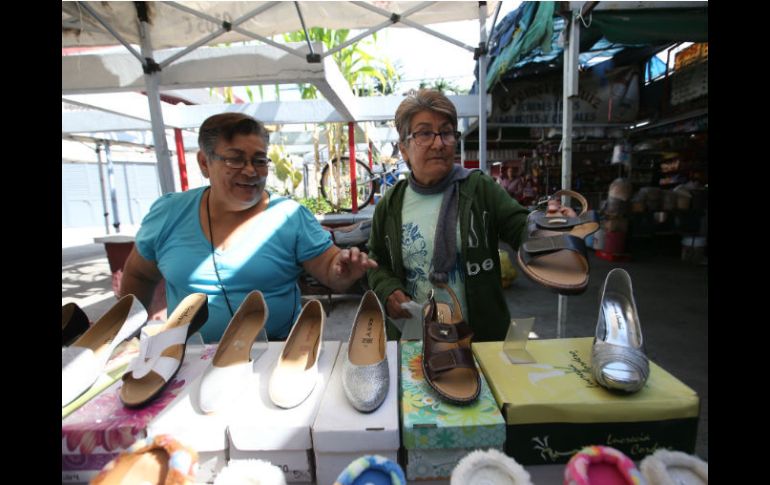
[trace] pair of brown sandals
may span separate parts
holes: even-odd
[[[452,289],[442,283],[435,286],[448,292],[453,302],[453,308],[449,304],[436,301],[434,292],[432,289],[423,312],[423,337],[422,368],[427,383],[444,400],[457,405],[466,405],[476,400],[479,395],[481,387],[480,375],[471,350],[471,344],[473,333],[469,324],[464,320],[460,303]]]
[[[537,210],[529,214],[527,222],[527,236],[517,252],[517,260],[524,274],[537,283],[563,295],[574,295],[581,294],[587,289],[589,278],[589,263],[585,238],[599,229],[598,215],[592,210],[588,210],[588,203],[582,195],[570,190],[562,190],[552,194],[551,199],[562,196],[569,196],[579,202],[581,209],[576,217],[567,217],[560,214],[548,214],[546,210]]]

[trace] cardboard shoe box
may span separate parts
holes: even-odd
[[[505,422],[485,378],[481,375],[481,390],[478,399],[472,404],[461,406],[451,404],[443,400],[425,381],[422,368],[422,341],[401,342],[400,351],[401,374],[400,391],[403,446],[406,450],[406,474],[408,480],[439,479],[448,479],[454,467],[461,458],[475,449],[502,449],[505,438]]]
[[[183,389],[175,401],[159,413],[149,424],[147,430],[150,435],[169,434],[182,443],[196,450],[198,454],[198,469],[195,479],[196,483],[212,483],[216,475],[227,463],[227,425],[230,414],[229,409],[224,409],[220,412],[209,414],[204,413],[199,407],[200,384],[202,373],[188,386]],[[201,357],[208,366],[213,358],[217,348],[216,344],[207,346]]]
[[[122,385],[121,379],[62,420],[62,483],[87,483],[110,461],[136,441],[147,436],[149,424],[165,409],[173,404],[177,397],[185,391],[187,387],[201,375],[209,361],[201,358],[207,354],[207,346],[198,346],[188,345],[184,360],[177,374],[159,396],[146,406],[139,409],[127,409],[119,399],[119,390]]]
[[[541,465],[567,462],[572,455],[587,445],[606,445],[616,448],[637,462],[661,447],[694,453],[700,400],[695,392],[656,364],[650,362],[650,375],[643,389],[634,394],[614,393],[598,385],[591,375],[591,354],[593,337],[529,341],[527,349],[537,362],[533,364],[511,364],[502,349],[502,342],[473,343],[473,350],[507,422],[506,453],[523,465]]]
[[[267,350],[255,364],[253,378],[244,392],[244,397],[234,404],[228,421],[229,460],[240,460],[257,459],[267,461],[283,470],[287,482],[314,482],[314,465],[311,432],[311,427],[316,417],[340,347],[340,341],[323,341],[318,364],[319,376],[312,393],[299,405],[290,409],[283,409],[273,404],[269,397],[268,386],[271,374],[284,347],[284,342],[269,342]]]
[[[315,454],[316,476],[316,484],[331,484],[352,461],[364,455],[379,455],[397,462],[400,443],[398,411],[398,353],[396,341],[389,341],[386,345],[386,349],[390,378],[387,396],[381,405],[370,413],[364,413],[357,410],[350,404],[342,386],[342,365],[344,357],[348,350],[348,343],[342,344],[328,385],[312,429],[313,446]]]

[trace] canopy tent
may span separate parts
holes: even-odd
[[[330,56],[339,50],[384,28],[394,26],[415,28],[452,43],[483,58],[485,52],[487,4],[494,8],[500,2],[358,2],[110,2],[62,2],[62,45],[66,48],[123,44],[128,53],[63,56],[63,101],[73,101],[72,94],[142,89],[148,93],[149,109],[140,114],[132,113],[126,123],[136,125],[137,121],[151,121],[163,193],[175,190],[165,137],[165,108],[159,103],[159,90],[167,87],[220,86],[308,82],[318,85],[326,99],[304,103],[299,112],[305,118],[297,122],[353,121],[382,118],[386,114],[378,107],[387,107],[389,120],[399,99],[385,100],[376,97],[374,109],[367,98],[356,98],[334,67]],[[275,42],[269,36],[317,26],[334,29],[366,29],[362,33],[327,51],[309,42],[300,46]],[[480,19],[480,50],[462,43],[422,25],[466,19]],[[222,105],[215,107],[177,107],[177,111],[198,114],[171,116],[173,123],[184,124],[183,119],[201,120],[200,112],[219,112],[231,109],[253,113],[260,111],[274,116],[281,110],[288,114],[283,102],[272,106],[250,105]],[[488,105],[487,96],[472,96],[477,107],[475,113],[485,124]],[[206,45],[258,40],[267,45],[220,48],[200,48]],[[79,117],[81,123],[87,115],[63,112],[63,126],[70,127],[70,120]],[[268,48],[273,50],[263,62],[258,61],[259,50],[263,56]],[[267,123],[278,121],[268,116],[261,116]],[[293,68],[282,70],[290,62]],[[156,51],[168,48],[177,50]]]

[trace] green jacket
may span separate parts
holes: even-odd
[[[465,280],[466,303],[469,314],[464,316],[474,331],[474,341],[495,341],[504,340],[510,321],[510,316],[502,289],[500,263],[498,249],[498,240],[503,240],[517,250],[523,238],[528,211],[513,199],[488,175],[476,171],[460,183],[460,197],[458,210],[460,227],[462,264],[466,267]],[[402,180],[386,193],[376,206],[368,245],[368,256],[378,262],[378,268],[369,270],[367,275],[369,284],[385,307],[389,295],[396,289],[405,290],[405,271],[403,266],[401,241],[403,200],[408,181]],[[388,338],[396,338],[399,332],[393,325],[388,324]]]

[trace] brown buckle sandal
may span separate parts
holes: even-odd
[[[527,221],[528,226],[527,235],[517,253],[517,261],[525,275],[537,283],[561,294],[568,295],[582,294],[587,288],[589,277],[589,266],[587,250],[584,239],[599,229],[598,217],[593,210],[589,211],[586,199],[579,193],[569,190],[562,190],[555,193],[551,198],[566,195],[574,198],[581,204],[581,211],[577,217],[549,216],[544,209],[532,212]]]
[[[471,341],[474,333],[463,318],[460,304],[455,294],[448,286],[442,284],[437,286],[446,290],[453,299],[454,312],[448,304],[436,302],[433,290],[431,292],[423,314],[423,345],[422,366],[426,381],[442,398],[454,404],[462,405],[470,403],[477,399],[481,388],[480,378],[471,349]]]

